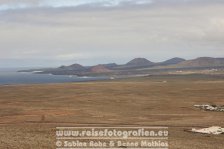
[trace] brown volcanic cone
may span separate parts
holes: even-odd
[[[98,73],[107,72],[111,72],[109,71],[111,70],[106,67],[102,65],[96,65],[98,66],[94,66],[90,68],[90,71],[94,73]]]

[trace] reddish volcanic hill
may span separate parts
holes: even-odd
[[[94,73],[101,73],[106,72],[110,72],[110,69],[109,69],[102,65],[96,65],[98,66],[94,66],[90,68],[90,71]]]

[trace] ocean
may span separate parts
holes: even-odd
[[[101,80],[105,80],[109,78],[107,77],[80,77],[76,76],[60,75],[42,74],[38,74],[27,72],[17,72],[17,70],[3,69],[4,70],[0,70],[0,85],[4,85],[23,84],[38,84],[57,83],[62,83],[75,82],[92,81]]]

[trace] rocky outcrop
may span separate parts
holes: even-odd
[[[224,106],[211,105],[207,104],[202,104],[204,105],[194,105],[194,107],[207,111],[213,111],[220,112],[224,112]]]
[[[224,134],[224,128],[217,126],[211,126],[213,127],[198,129],[194,128],[190,131],[192,132],[206,134],[210,134],[217,135]]]

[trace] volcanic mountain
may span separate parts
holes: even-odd
[[[184,61],[175,65],[172,66],[174,67],[181,68],[185,68],[189,67],[187,68],[196,67],[217,67],[224,66],[224,58],[217,58],[205,57],[201,57],[199,58],[198,58],[191,60]]]
[[[90,67],[89,71],[90,69],[90,72],[95,73],[100,73],[109,72],[110,71],[106,66],[102,65],[98,65]]]
[[[132,60],[127,63],[126,66],[150,66],[154,65],[154,63],[144,58],[136,58]]]
[[[186,61],[185,59],[176,57],[171,59],[170,59],[160,63],[157,64],[160,65],[165,65],[163,66],[168,65],[169,65],[181,63],[181,62]]]
[[[59,69],[68,70],[78,71],[82,71],[86,70],[86,67],[83,66],[79,64],[73,64],[69,66],[63,66],[59,67]]]
[[[151,67],[154,66],[155,63],[152,62],[144,58],[136,58],[123,65],[118,65],[118,66],[113,68],[113,69],[118,70],[122,70],[135,69],[147,67]]]

